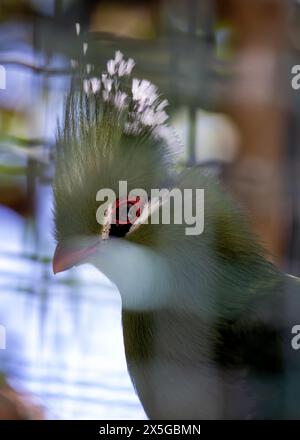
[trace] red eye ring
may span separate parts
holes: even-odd
[[[141,198],[138,196],[135,198],[129,198],[117,199],[114,206],[112,210],[112,214],[114,217],[114,223],[117,225],[127,225],[132,223],[128,217],[128,212],[130,208],[136,204],[141,202]],[[120,208],[124,205],[128,207],[126,221],[121,221],[119,217]],[[139,207],[136,211],[136,216],[140,218],[141,212],[141,208],[139,205]]]

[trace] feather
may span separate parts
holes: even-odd
[[[300,375],[298,354],[290,349],[290,332],[300,315],[299,300],[299,282],[283,274],[265,258],[263,248],[251,232],[244,216],[236,204],[214,179],[193,168],[176,173],[170,145],[175,139],[167,123],[166,100],[160,98],[157,88],[147,80],[132,78],[133,60],[126,61],[120,51],[107,64],[107,70],[98,76],[79,78],[79,89],[74,78],[65,105],[65,118],[57,133],[56,171],[54,187],[56,237],[59,243],[72,240],[80,249],[92,241],[94,253],[88,252],[85,261],[93,264],[116,284],[121,294],[124,342],[128,368],[137,392],[149,417],[156,419],[197,418],[299,418]],[[195,236],[186,235],[185,224],[175,224],[174,204],[170,204],[170,224],[153,224],[149,219],[154,212],[161,214],[166,201],[152,200],[145,203],[141,215],[121,238],[106,239],[112,234],[112,206],[107,210],[101,225],[96,219],[97,204],[96,195],[100,188],[110,188],[117,194],[119,181],[127,181],[128,189],[141,188],[148,193],[154,188],[189,190],[203,189],[205,196],[203,234]],[[297,392],[293,398],[291,382]]]

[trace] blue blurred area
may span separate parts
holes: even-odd
[[[32,258],[33,247],[30,238],[29,225],[19,216],[9,209],[0,207],[1,224],[0,235],[0,323],[5,326],[7,335],[6,350],[0,350],[0,365],[8,380],[15,388],[32,392],[35,400],[45,408],[47,417],[66,419],[144,419],[145,415],[135,394],[127,372],[123,347],[120,317],[120,300],[116,288],[98,272],[88,266],[54,278],[51,272],[51,265]],[[50,216],[44,214],[41,218],[44,231],[51,231]],[[43,198],[44,209],[50,206],[49,191],[44,191]],[[53,243],[49,243],[49,247],[53,249]]]
[[[1,199],[8,200],[8,206],[0,205],[0,324],[6,328],[6,350],[0,350],[0,372],[15,389],[32,393],[32,399],[44,408],[46,417],[65,419],[144,419],[145,415],[134,391],[127,370],[122,339],[120,301],[118,290],[103,275],[89,267],[83,267],[55,277],[52,273],[51,260],[55,246],[53,235],[51,178],[53,170],[48,156],[55,138],[57,119],[61,117],[65,92],[69,84],[69,77],[59,76],[47,77],[39,75],[27,66],[45,64],[45,54],[41,51],[32,49],[32,28],[28,23],[10,22],[1,24],[1,60],[5,61],[6,77],[6,90],[0,90],[0,153],[1,163],[8,167],[20,166],[24,168],[24,175],[7,174],[0,182]],[[52,54],[50,67],[63,68],[68,63],[63,56]],[[45,141],[39,145],[18,145],[18,139],[41,139]]]

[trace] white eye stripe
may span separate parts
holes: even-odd
[[[131,226],[126,236],[130,234],[137,229],[143,224],[147,222],[148,218],[150,218],[154,212],[155,212],[167,201],[168,195],[164,195],[161,197],[153,198],[145,204],[140,215]],[[109,239],[113,216],[113,204],[110,203],[107,208],[104,215],[103,225],[101,233],[101,240],[105,240]]]
[[[109,237],[111,227],[113,212],[113,205],[110,203],[108,206],[106,211],[104,215],[103,227],[101,232],[101,236],[102,240],[106,240],[110,238]]]
[[[130,229],[126,235],[130,234],[137,229],[143,224],[147,222],[148,218],[149,218],[166,202],[169,197],[169,193],[161,197],[157,197],[150,200],[145,204],[141,214],[132,225]]]

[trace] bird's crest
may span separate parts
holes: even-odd
[[[56,236],[58,241],[67,235],[90,234],[105,235],[105,220],[101,228],[96,219],[97,204],[96,195],[101,188],[110,188],[117,193],[118,182],[124,180],[128,183],[128,192],[133,188],[142,188],[147,191],[154,187],[159,187],[167,182],[173,154],[169,147],[177,142],[172,130],[167,122],[168,116],[165,110],[168,103],[166,99],[162,99],[156,86],[146,79],[138,79],[131,75],[136,62],[131,58],[126,60],[121,52],[117,51],[113,59],[108,60],[104,71],[96,75],[94,67],[88,64],[80,72],[79,78],[74,75],[70,91],[65,103],[64,120],[58,127],[56,147],[56,172],[53,187],[54,191]],[[83,51],[87,51],[86,44]]]
[[[168,114],[164,111],[169,102],[165,99],[161,100],[156,87],[150,81],[143,79],[131,78],[131,74],[136,62],[131,58],[125,60],[121,51],[116,51],[114,59],[108,60],[106,71],[99,77],[92,77],[83,80],[83,86],[84,92],[88,95],[93,95],[99,100],[113,105],[117,111],[121,112],[127,110],[123,128],[125,133],[137,135],[143,133],[144,130],[151,130],[156,137],[163,137],[166,133]]]

